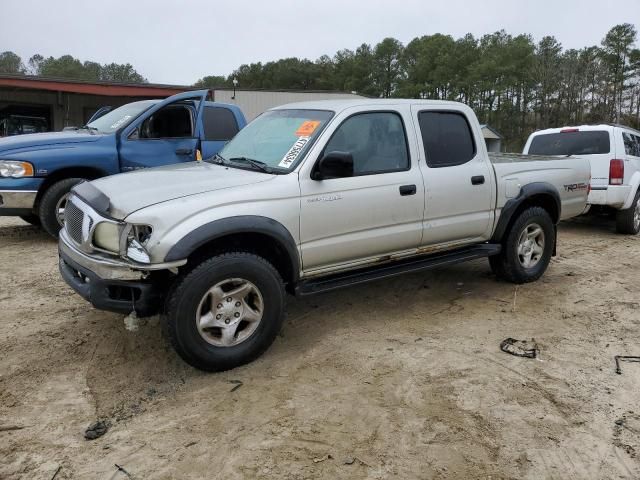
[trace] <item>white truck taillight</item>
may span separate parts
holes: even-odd
[[[624,161],[620,159],[610,159],[609,178],[609,185],[622,185],[624,178]]]

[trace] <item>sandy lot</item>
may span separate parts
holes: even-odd
[[[302,300],[288,299],[288,317],[281,336],[266,354],[253,364],[222,374],[204,374],[185,365],[169,347],[155,318],[135,332],[124,329],[123,316],[94,310],[64,284],[58,276],[56,244],[43,233],[15,219],[0,219],[0,479],[57,479],[279,478],[288,479],[325,478],[448,478],[597,479],[640,478],[640,364],[624,363],[622,376],[614,373],[614,355],[640,355],[640,238],[615,235],[611,222],[584,218],[560,226],[559,253],[540,282],[518,287],[494,279],[485,260],[403,277]],[[537,339],[541,359],[523,359],[499,351],[499,343],[507,337]],[[95,441],[84,440],[84,429],[98,418],[111,423],[108,433]]]

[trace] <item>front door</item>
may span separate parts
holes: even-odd
[[[120,136],[119,151],[121,170],[128,171],[195,160],[202,136],[202,111],[206,94],[206,92],[189,92],[171,97],[167,100],[156,105],[125,129]]]
[[[348,264],[368,263],[384,256],[417,248],[421,237],[424,202],[424,187],[417,163],[411,157],[402,115],[395,111],[371,111],[346,118],[335,131],[323,150],[323,154],[335,151],[351,153],[354,161],[354,177],[314,180],[306,174],[300,179],[301,195],[300,232],[303,267],[306,274]]]

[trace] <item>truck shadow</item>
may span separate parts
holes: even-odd
[[[46,242],[54,245],[57,241],[50,236],[43,230],[39,227],[33,226],[25,223],[20,220],[15,220],[0,220],[0,248],[4,246],[25,242]]]
[[[563,221],[560,224],[560,229],[566,229],[578,233],[582,232],[586,233],[590,231],[600,233],[607,233],[616,234],[616,225],[615,216],[604,214],[587,214]]]

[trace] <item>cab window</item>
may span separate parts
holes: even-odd
[[[191,109],[184,105],[169,105],[154,113],[141,124],[140,129],[139,138],[144,139],[179,138],[189,138],[194,136],[193,127],[193,119]]]
[[[373,112],[354,115],[343,122],[334,133],[324,149],[325,154],[333,151],[346,152],[352,154],[354,165],[354,176],[384,173],[407,170],[410,166],[405,129],[401,118],[397,113],[389,112]]]
[[[418,117],[427,165],[432,168],[437,168],[465,164],[476,156],[476,148],[471,129],[467,120],[463,114],[456,112],[422,111]]]
[[[218,107],[207,107],[204,108],[203,117],[205,140],[212,141],[226,141],[232,139],[239,130],[237,122],[233,112],[226,108]]]

